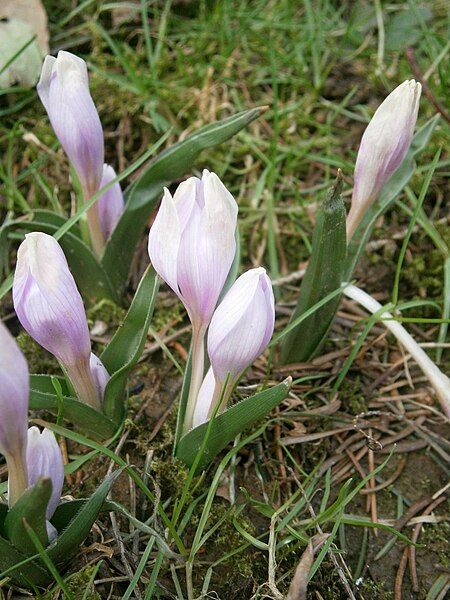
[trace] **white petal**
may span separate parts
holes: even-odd
[[[150,259],[153,266],[156,271],[173,290],[175,293],[179,294],[177,278],[177,267],[178,255],[180,244],[180,224],[177,209],[169,190],[165,187],[163,198],[158,212],[149,234],[148,249]]]

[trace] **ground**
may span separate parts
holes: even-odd
[[[400,277],[399,299],[414,302],[405,325],[446,373],[450,363],[448,339],[439,337],[444,301],[444,246],[450,243],[448,203],[448,27],[446,2],[332,2],[328,0],[247,0],[126,2],[46,0],[52,53],[62,48],[83,56],[90,66],[91,88],[105,131],[107,161],[122,171],[171,127],[165,146],[208,123],[247,108],[268,105],[267,112],[229,142],[199,157],[193,172],[215,170],[239,202],[242,266],[264,265],[277,283],[277,330],[283,329],[294,306],[301,276],[283,284],[283,277],[302,268],[308,259],[316,212],[339,168],[343,169],[345,204],[350,200],[354,163],[361,135],[376,107],[394,86],[414,76],[425,81],[418,126],[440,111],[441,119],[426,149],[419,156],[416,172],[392,209],[380,219],[354,276],[359,286],[384,303],[390,300],[403,239],[425,176],[439,147],[442,152],[406,251]],[[262,356],[242,381],[237,394],[248,395],[251,385],[277,383],[290,374],[296,383],[286,401],[273,413],[261,432],[226,465],[208,514],[205,538],[193,562],[192,585],[196,596],[228,599],[279,598],[286,592],[309,538],[320,532],[333,533],[328,550],[317,554],[307,598],[328,600],[351,597],[367,599],[442,599],[450,585],[448,477],[448,430],[429,382],[381,323],[374,325],[351,363],[341,386],[332,392],[336,379],[364,330],[365,313],[351,300],[343,300],[325,346],[312,362],[281,367]],[[71,210],[69,168],[34,90],[14,89],[3,92],[0,102],[2,217],[19,216],[38,207]],[[131,377],[128,416],[117,452],[133,466],[171,511],[187,480],[187,469],[171,456],[181,376],[150,334],[143,358]],[[104,513],[63,577],[72,598],[187,598],[185,565],[165,558],[153,544],[139,580],[129,583],[150,541],[122,516],[114,520]],[[186,316],[171,291],[162,287],[152,326],[183,366],[189,342]],[[223,452],[188,491],[184,540],[188,548],[193,541]],[[66,492],[80,498],[91,492],[111,466],[109,457],[98,455],[67,480]],[[87,308],[95,345],[99,349],[123,319],[123,309],[104,304]],[[140,496],[133,481],[123,473],[114,488],[114,498],[144,522],[154,510]],[[22,334],[20,340],[33,372],[59,372],[51,358]],[[148,259],[144,238],[136,257],[124,304],[128,305]],[[18,332],[9,295],[1,303],[1,315]],[[389,525],[419,544],[414,550],[384,526]],[[56,583],[40,598],[66,597]],[[70,456],[86,449],[67,441]],[[2,582],[4,596],[15,593]],[[143,25],[143,9],[148,15],[148,30]],[[156,520],[155,527],[164,535],[164,527]],[[14,266],[13,250],[6,264]]]

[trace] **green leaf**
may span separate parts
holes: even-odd
[[[42,587],[47,586],[51,579],[50,574],[42,567],[37,564],[34,561],[26,560],[28,558],[18,550],[8,541],[0,536],[0,578],[2,579],[6,576],[10,577],[15,584],[22,586],[29,587],[33,584]],[[19,565],[21,562],[25,564],[14,569],[15,565]]]
[[[144,172],[135,182],[130,185],[125,194],[126,202],[125,209],[105,247],[102,259],[102,264],[105,270],[110,276],[114,286],[120,295],[126,283],[128,277],[131,261],[137,244],[142,237],[146,224],[151,213],[160,197],[163,187],[184,175],[193,165],[198,156],[203,150],[213,147],[226,141],[258,117],[264,112],[265,108],[255,108],[214,123],[202,128],[164,151],[151,160]]]
[[[83,504],[64,530],[58,532],[58,537],[55,543],[48,548],[47,553],[53,563],[57,566],[64,564],[73,556],[78,552],[79,547],[89,533],[115,480],[122,470],[119,470],[114,473],[105,479],[88,500]],[[51,521],[58,522],[56,518]]]
[[[205,450],[197,467],[201,468],[206,465],[240,433],[264,417],[288,395],[292,380],[289,378],[276,386],[256,394],[237,403],[215,418]],[[193,464],[205,436],[209,423],[207,422],[191,430],[180,439],[175,455],[182,460],[189,466]]]
[[[297,304],[290,321],[292,322],[323,299],[334,290],[340,287],[345,271],[346,247],[346,213],[344,204],[341,197],[343,176],[339,175],[336,183],[330,191],[319,213],[314,231],[311,256],[307,268],[300,290]],[[337,295],[289,332],[283,339],[281,347],[281,363],[306,362],[318,351],[327,334],[333,320],[340,301],[340,295]]]
[[[4,536],[4,523],[8,510],[8,506],[5,502],[0,502],[0,536]],[[7,489],[4,491],[7,492]]]
[[[98,439],[104,439],[113,435],[119,425],[105,415],[99,412],[75,398],[70,396],[65,379],[59,376],[58,380],[62,387],[63,392],[62,403],[62,414],[63,418],[77,426],[85,433],[89,433]],[[29,403],[30,409],[37,410],[47,410],[56,415],[58,414],[59,406],[59,402],[51,380],[51,376],[45,375],[38,375],[32,374],[30,377],[30,396]]]
[[[92,250],[81,240],[77,228],[73,228],[58,240],[64,252],[81,295],[86,302],[91,302],[100,298],[107,298],[117,303],[119,299],[104,268],[100,265]],[[65,223],[65,219],[49,211],[36,211],[34,219],[29,221],[18,220],[10,221],[0,229],[0,243],[8,237],[11,231],[16,235],[18,231],[26,232],[35,231],[43,232],[52,235],[56,233],[61,225]],[[6,265],[2,265],[3,273]]]
[[[384,187],[380,195],[380,199],[369,208],[348,244],[347,253],[347,260],[345,280],[350,281],[358,260],[365,248],[369,240],[376,222],[381,215],[392,205],[396,198],[411,178],[416,168],[415,157],[427,146],[431,136],[439,120],[439,115],[436,115],[418,130],[413,139],[409,150],[403,162],[399,168]]]
[[[26,490],[10,510],[9,510],[4,523],[4,528],[6,535],[9,540],[15,547],[26,555],[35,555],[35,548],[24,526],[24,519],[36,534],[39,540],[44,547],[48,545],[48,538],[46,526],[46,510],[51,496],[52,488],[52,484],[50,479],[40,479],[33,487]]]
[[[392,52],[397,52],[404,49],[408,46],[412,46],[424,36],[422,26],[432,18],[432,11],[427,7],[414,6],[414,8],[408,7],[404,10],[398,12],[394,15],[390,17],[385,27],[385,51]]]
[[[124,395],[127,378],[130,371],[140,358],[144,347],[153,312],[159,284],[159,280],[152,268],[148,267],[140,282],[130,307],[122,323],[100,357],[107,370],[112,375],[106,387],[103,407],[104,413],[116,422],[120,424],[125,408]]]

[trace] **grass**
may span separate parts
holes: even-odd
[[[168,350],[170,358],[149,343],[147,358],[131,383],[145,387],[132,401],[118,449],[111,449],[64,430],[72,459],[84,445],[97,451],[67,489],[80,497],[94,487],[113,461],[125,469],[115,487],[115,496],[135,520],[119,514],[113,523],[105,513],[74,563],[42,597],[52,597],[65,586],[73,598],[276,598],[284,595],[309,538],[321,530],[332,534],[314,559],[308,597],[329,599],[348,596],[347,585],[357,598],[391,598],[405,540],[395,532],[403,511],[412,510],[421,497],[439,492],[448,477],[447,446],[424,382],[375,318],[365,318],[346,300],[320,357],[309,366],[292,369],[295,385],[287,401],[266,422],[247,432],[213,462],[203,476],[191,478],[186,469],[170,456],[176,418],[170,410],[180,378],[172,362],[183,364],[186,335],[166,344],[165,338],[182,328],[175,298],[163,291],[154,321],[155,340]],[[265,264],[274,280],[302,267],[309,256],[315,212],[340,167],[345,177],[344,197],[348,201],[359,138],[375,107],[394,86],[413,74],[404,50],[410,45],[435,101],[448,106],[449,79],[446,6],[444,2],[332,2],[328,0],[247,0],[126,2],[46,0],[52,50],[63,48],[85,57],[91,70],[91,89],[105,129],[107,159],[124,178],[131,177],[141,155],[165,135],[165,145],[211,121],[254,106],[269,105],[265,115],[225,145],[203,156],[195,168],[215,170],[239,202],[242,257],[245,265]],[[423,343],[446,342],[449,309],[448,220],[444,194],[450,161],[445,151],[449,128],[443,117],[408,186],[375,229],[372,249],[362,260],[356,275],[359,285],[387,304],[392,294],[413,334]],[[34,91],[15,86],[0,93],[0,172],[3,218],[18,218],[38,207],[69,211],[72,204],[68,165]],[[445,587],[434,565],[449,560],[441,546],[415,549],[422,596]],[[290,373],[259,359],[238,392],[247,395],[263,380],[274,384]],[[277,286],[279,337],[296,299],[298,282]],[[437,109],[423,96],[418,124],[426,122]],[[389,483],[404,456],[406,461],[399,476],[382,492],[370,493],[371,488]],[[449,349],[433,347],[445,372]],[[290,446],[285,440],[305,433],[314,439]],[[5,317],[12,312],[8,296],[0,307]],[[360,417],[350,407],[361,406],[361,394],[367,409]],[[398,436],[398,451],[392,455],[391,437]],[[145,249],[138,253],[136,264],[146,262]],[[408,594],[411,584],[405,575],[402,591]],[[413,483],[427,474],[424,489]],[[440,504],[438,515],[447,517],[448,508]],[[399,533],[408,537],[413,529],[405,527]],[[377,439],[384,448],[374,453]]]

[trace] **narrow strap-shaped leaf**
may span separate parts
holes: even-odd
[[[285,399],[290,389],[292,380],[290,378],[271,388],[258,393],[237,403],[215,418],[204,453],[200,460],[198,467],[202,468],[207,464],[241,432],[263,418],[276,406]],[[208,422],[191,430],[180,439],[175,455],[182,460],[189,466],[193,464],[200,449],[208,426]]]
[[[36,552],[35,548],[24,526],[24,519],[33,530],[44,547],[48,545],[48,538],[46,526],[46,512],[52,489],[52,484],[50,479],[40,479],[34,486],[26,490],[10,510],[5,518],[4,529],[7,537],[13,545],[27,556],[33,556]]]
[[[91,302],[100,298],[106,298],[118,303],[118,297],[105,270],[101,265],[92,251],[82,240],[77,233],[67,232],[59,241],[83,299],[87,302]],[[57,221],[57,214],[53,223],[48,219],[41,221],[36,220],[28,221],[17,220],[8,222],[0,231],[0,239],[7,237],[10,231],[16,232],[21,231],[25,232],[34,231],[43,232],[52,235],[56,233],[61,225]]]
[[[204,127],[167,149],[151,160],[141,176],[125,192],[126,202],[125,209],[105,247],[102,259],[102,264],[105,270],[109,274],[114,285],[120,295],[125,285],[135,248],[143,233],[148,219],[158,200],[164,186],[183,176],[193,165],[199,154],[204,150],[222,143],[240,131],[264,112],[266,108],[255,108],[232,116]]]
[[[64,530],[58,532],[58,537],[55,543],[49,547],[47,553],[56,566],[66,563],[72,556],[76,554],[81,544],[89,533],[99,513],[113,483],[121,471],[118,470],[103,481],[103,482],[86,502],[81,505],[79,510],[72,519]]]
[[[58,415],[61,407],[62,417],[77,426],[85,433],[91,434],[97,439],[104,439],[113,435],[117,428],[117,424],[108,417],[89,406],[70,396],[64,378],[58,378],[63,390],[63,396],[61,399],[61,406],[51,381],[51,377],[47,375],[36,375],[34,374],[30,376],[30,394],[29,405],[31,409],[38,410],[48,410],[53,414]]]
[[[159,279],[152,268],[148,267],[140,282],[130,307],[122,323],[100,357],[111,377],[106,387],[103,408],[105,415],[111,418],[115,423],[120,423],[124,412],[124,393],[127,377],[130,371],[140,358],[144,347],[153,312],[159,284]]]
[[[330,191],[318,215],[313,237],[311,256],[300,289],[298,300],[290,322],[295,321],[299,316],[312,307],[341,285],[345,271],[346,247],[346,213],[344,204],[341,197],[342,185],[342,176],[340,175],[335,185]],[[334,297],[288,333],[283,339],[281,347],[281,360],[282,364],[297,362],[306,362],[317,352],[326,336],[340,301],[340,295]]]
[[[34,561],[26,561],[27,557],[16,548],[8,541],[0,536],[0,578],[3,579],[4,575],[10,577],[15,584],[31,588],[31,584],[38,586],[47,586],[51,579],[51,577],[47,570],[39,565]],[[14,570],[15,565],[25,562],[26,563]]]

